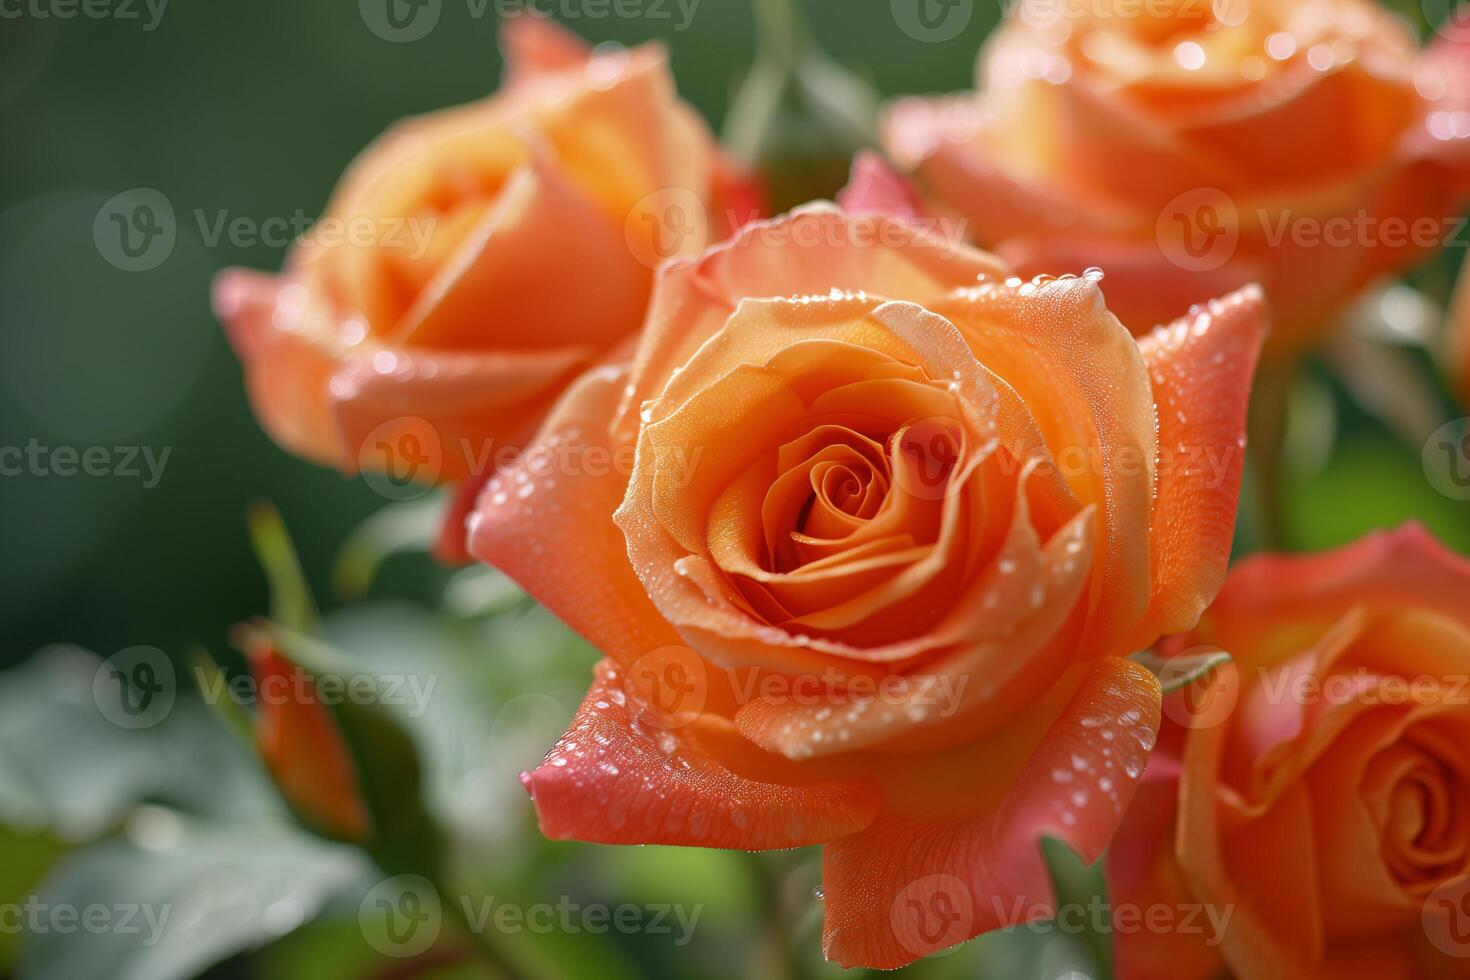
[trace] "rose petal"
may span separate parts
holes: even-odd
[[[627,544],[610,516],[623,497],[629,460],[609,438],[607,424],[629,377],[625,367],[602,366],[576,380],[517,463],[503,470],[484,490],[470,525],[469,550],[475,557],[502,570],[602,652],[626,664],[649,651],[681,642],[676,632],[653,607],[627,560]],[[567,473],[543,472],[546,459],[565,462]],[[529,526],[537,529],[537,545],[529,546],[524,533]]]
[[[332,407],[352,466],[375,459],[384,427],[406,422],[419,431],[420,451],[429,466],[426,476],[454,481],[482,474],[492,467],[496,453],[518,445],[552,404],[559,391],[593,360],[593,353],[585,348],[553,348],[522,353],[436,352],[417,349],[358,354],[344,361],[330,385]]]
[[[544,74],[583,66],[589,58],[591,49],[583,40],[550,17],[529,12],[502,20],[499,34],[507,85],[514,85]]]
[[[919,202],[910,185],[901,177],[878,155],[870,151],[862,151],[855,157],[848,183],[837,195],[837,203],[847,212],[854,215],[873,214],[908,219],[918,218],[921,213]]]
[[[1147,620],[1131,642],[1136,649],[1150,645],[1158,635],[1188,631],[1222,587],[1232,544],[1244,453],[1246,414],[1254,369],[1265,334],[1265,313],[1261,289],[1253,287],[1209,304],[1199,312],[1148,334],[1139,344],[1150,375],[1157,412],[1160,461],[1151,540],[1153,595]]]
[[[1017,778],[994,809],[972,814],[923,820],[894,811],[868,829],[829,845],[824,851],[823,886],[825,897],[824,953],[840,965],[885,969],[898,967],[988,930],[1025,921],[1054,905],[1053,887],[1038,843],[1046,835],[1063,840],[1086,860],[1095,859],[1112,836],[1138,782],[1158,724],[1160,693],[1154,676],[1130,661],[1111,657],[1096,664],[1039,743],[1032,746]]]
[[[1026,404],[1080,501],[1101,506],[1103,547],[1096,550],[1097,569],[1091,601],[1095,615],[1086,646],[1097,654],[1124,652],[1126,636],[1142,618],[1150,600],[1148,541],[1139,529],[1151,526],[1157,443],[1152,392],[1146,366],[1135,341],[1107,309],[1096,279],[1086,277],[1025,284],[988,284],[954,293],[933,308],[958,326],[981,363],[1007,382]]]
[[[797,767],[763,759],[763,778],[742,775],[728,767],[692,728],[665,728],[644,720],[637,701],[624,689],[616,666],[603,660],[593,684],[569,730],[536,770],[522,777],[534,800],[543,833],[552,838],[623,844],[658,844],[760,850],[817,844],[859,831],[870,823],[879,806],[875,787],[857,782],[810,782]]]
[[[246,389],[256,416],[271,437],[286,449],[322,464],[348,466],[350,461],[329,405],[328,384],[338,365],[330,347],[321,344],[319,337],[333,328],[316,306],[307,311],[308,294],[299,287],[290,286],[277,277],[239,269],[222,271],[213,284],[214,315],[223,323],[231,343],[244,368]]]
[[[403,345],[444,350],[510,350],[567,347],[602,350],[636,330],[646,306],[652,276],[626,245],[622,228],[563,173],[545,151],[535,153],[530,164],[516,171],[473,231],[460,244],[454,257],[440,266],[405,315],[393,339]]]

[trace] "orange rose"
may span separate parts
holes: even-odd
[[[608,655],[569,732],[526,780],[546,834],[561,839],[762,849],[824,843],[825,954],[841,964],[891,968],[1030,914],[1053,898],[1037,838],[1054,834],[1090,856],[1107,844],[1153,741],[1160,695],[1153,676],[1119,654],[1192,624],[1222,581],[1236,505],[1246,398],[1264,323],[1258,290],[1243,291],[1137,343],[1106,309],[1096,276],[1021,283],[990,258],[896,217],[851,215],[817,204],[746,228],[696,261],[661,269],[637,356],[593,370],[572,387],[519,464],[489,481],[471,523],[471,553],[503,569]]]
[[[1118,932],[1119,980],[1217,978],[1225,965],[1240,980],[1371,977],[1377,980],[1420,980],[1470,974],[1470,820],[1470,562],[1447,551],[1415,525],[1315,557],[1261,556],[1239,564],[1194,632],[1170,641],[1171,649],[1196,642],[1229,649],[1235,661],[1167,702],[1160,747],[1110,855],[1111,894],[1116,908],[1203,904],[1229,925],[1222,934]]]
[[[401,123],[350,167],[321,221],[296,245],[280,277],[231,269],[215,283],[215,306],[243,363],[251,401],[263,425],[280,444],[313,460],[350,470],[384,468],[395,476],[455,480],[483,471],[493,449],[516,445],[530,433],[567,383],[639,328],[658,261],[699,248],[726,232],[723,219],[754,205],[750,186],[736,184],[701,119],[677,98],[662,47],[590,52],[573,36],[537,17],[508,21],[502,33],[508,76],[505,88],[482,101]]]
[[[1303,348],[1322,332],[1345,301],[1373,279],[1393,273],[1452,237],[1470,185],[1470,91],[1457,69],[1466,45],[1445,40],[1425,58],[1402,20],[1368,0],[1022,0],[1016,16],[997,30],[979,62],[977,95],[898,101],[884,120],[884,143],[898,164],[916,171],[938,201],[968,219],[973,240],[998,252],[1022,274],[1098,265],[1108,274],[1110,306],[1138,333],[1190,306],[1251,281],[1263,283],[1273,311],[1272,352]]]

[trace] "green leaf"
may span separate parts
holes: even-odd
[[[44,928],[26,933],[19,972],[30,980],[184,980],[233,955],[253,949],[287,933],[314,915],[326,897],[353,884],[368,871],[364,860],[350,848],[327,845],[276,824],[204,826],[180,820],[174,812],[155,808],[140,812],[127,839],[109,841],[77,854],[43,884],[36,899],[44,909],[105,909],[107,929]]]
[[[1222,664],[1231,661],[1230,654],[1215,647],[1198,646],[1171,657],[1161,657],[1152,650],[1146,650],[1133,654],[1132,659],[1152,672],[1159,680],[1164,694],[1171,693],[1200,679]]]
[[[1053,883],[1057,909],[1083,910],[1082,915],[1074,912],[1068,916],[1068,924],[1081,924],[1081,933],[1063,933],[1058,929],[1058,935],[1071,940],[1070,947],[1053,950],[1053,955],[1067,955],[1075,958],[1078,947],[1085,948],[1090,961],[1084,973],[1095,980],[1104,980],[1112,975],[1111,921],[1100,923],[1095,921],[1094,910],[1108,911],[1102,860],[1089,865],[1064,841],[1054,838],[1043,838],[1041,845]]]
[[[335,592],[344,599],[354,599],[366,595],[383,564],[393,555],[431,550],[444,518],[445,502],[441,494],[429,495],[389,504],[370,516],[353,530],[344,543],[333,568],[332,579]]]
[[[502,572],[486,566],[473,566],[459,571],[450,580],[445,589],[444,602],[447,609],[455,615],[465,618],[476,618],[496,615],[530,605],[531,599],[517,584]]]
[[[178,697],[167,714],[148,727],[125,730],[108,719],[94,699],[94,680],[106,666],[98,656],[75,647],[60,646],[43,649],[27,661],[0,674],[0,824],[27,831],[46,831],[68,841],[86,841],[110,830],[143,800],[163,801],[197,813],[270,814],[268,787],[253,762],[236,740],[225,736],[197,701]]]
[[[271,616],[278,622],[298,632],[311,632],[317,620],[315,606],[294,546],[277,509],[268,502],[259,502],[249,507],[247,524],[252,544],[269,583],[271,598]]]

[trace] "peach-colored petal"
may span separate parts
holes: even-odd
[[[501,23],[499,37],[505,68],[507,84],[514,85],[535,77],[584,65],[590,56],[590,48],[581,38],[559,25],[553,18],[528,12],[521,15],[504,19]]]
[[[1142,338],[1158,325],[1170,323],[1183,316],[1191,306],[1234,292],[1264,278],[1260,262],[1240,250],[1216,269],[1191,270],[1187,276],[1163,251],[1153,234],[1139,242],[1070,231],[1061,233],[1022,234],[997,243],[996,252],[1022,278],[1080,272],[1092,266],[1105,272],[1104,289],[1109,307],[1135,336]]]
[[[1271,662],[1282,653],[1281,639],[1261,641],[1262,626],[1283,620],[1297,625],[1282,637],[1289,641],[1317,623],[1319,629],[1342,614],[1349,605],[1363,603],[1391,606],[1410,605],[1436,611],[1470,626],[1470,608],[1463,599],[1470,587],[1470,561],[1448,550],[1419,525],[1413,522],[1396,530],[1377,532],[1334,552],[1303,556],[1265,555],[1249,557],[1234,568],[1216,603],[1200,622],[1239,658],[1251,656],[1251,662]],[[1249,619],[1236,614],[1242,609],[1251,609]]]
[[[1157,412],[1160,459],[1151,544],[1153,595],[1148,618],[1133,643],[1137,648],[1151,643],[1159,635],[1189,630],[1222,587],[1232,544],[1244,454],[1246,414],[1256,360],[1266,332],[1264,302],[1258,287],[1211,302],[1199,312],[1157,330],[1139,342],[1150,375]]]
[[[327,385],[338,365],[330,350],[313,335],[333,329],[331,324],[309,324],[308,297],[300,287],[293,287],[272,276],[232,268],[218,275],[213,288],[214,315],[224,324],[233,348],[244,366],[246,387],[255,413],[271,437],[290,450],[315,461],[331,465],[347,465],[351,456],[346,452],[330,408]]]
[[[726,766],[692,727],[665,728],[645,719],[639,702],[623,685],[618,667],[605,660],[572,725],[538,768],[522,777],[534,800],[543,833],[552,838],[623,844],[660,844],[757,850],[812,845],[857,832],[871,823],[879,804],[875,787],[856,782],[809,782],[799,768],[770,761],[765,768],[788,778],[788,783],[744,775]]]
[[[574,384],[518,462],[496,476],[486,487],[470,523],[469,553],[504,572],[606,654],[625,664],[652,650],[681,642],[676,632],[656,611],[628,563],[625,541],[610,517],[624,493],[629,455],[609,441],[606,424],[628,378],[625,367],[605,366],[591,370]],[[538,529],[538,546],[529,547],[523,535],[529,526]]]
[[[876,215],[852,220],[828,204],[810,204],[780,217],[746,223],[729,241],[713,246],[697,262],[667,265],[659,272],[644,329],[644,340],[635,358],[633,386],[619,413],[619,429],[632,437],[641,403],[660,394],[663,386],[705,341],[717,333],[743,299],[755,297],[862,296],[925,303],[956,287],[1007,274],[1005,268],[992,257],[891,218]]]
[[[837,195],[837,203],[849,214],[877,214],[909,219],[917,218],[922,212],[918,199],[909,184],[888,166],[880,156],[870,151],[864,151],[855,156],[848,183]]]
[[[933,309],[957,325],[981,362],[1006,381],[1028,407],[1078,499],[1101,507],[1103,547],[1096,550],[1097,569],[1091,601],[1096,614],[1087,644],[1096,653],[1118,653],[1126,634],[1143,615],[1150,601],[1148,544],[1138,529],[1151,526],[1157,444],[1153,400],[1147,370],[1136,343],[1106,307],[1096,279],[1085,277],[1038,283],[989,284],[952,294]]]
[[[1026,922],[1054,903],[1051,881],[1039,847],[1041,837],[1057,837],[1090,861],[1107,845],[1136,787],[1159,720],[1159,687],[1151,674],[1127,660],[1105,658],[1091,669],[1081,687],[1030,754],[1002,803],[994,809],[966,816],[921,820],[895,813],[884,817],[867,830],[829,845],[824,852],[823,885],[825,898],[824,953],[845,967],[895,968],[990,929]],[[1100,736],[1104,730],[1115,736],[1105,742]]]
[[[1172,852],[1178,807],[1178,772],[1157,776],[1158,749],[1106,856],[1107,894],[1113,909],[1113,950],[1115,975],[1122,980],[1217,980],[1223,968],[1215,931],[1233,910],[1208,907],[1200,914],[1192,911],[1201,907],[1182,875]],[[1145,918],[1150,909],[1167,909],[1181,921],[1189,915],[1192,928],[1149,928]]]
[[[1244,896],[1232,879],[1221,842],[1222,829],[1214,776],[1221,769],[1226,733],[1223,726],[1207,726],[1192,731],[1186,743],[1180,787],[1180,820],[1175,855],[1199,899],[1217,907],[1236,906],[1224,952],[1233,969],[1247,976],[1278,977],[1288,980],[1305,980],[1311,975],[1310,930],[1302,930],[1299,923],[1267,923],[1249,907],[1242,907]],[[1310,947],[1307,955],[1296,955],[1272,929],[1273,924],[1290,930],[1291,935],[1305,938]],[[1235,672],[1234,664],[1224,664],[1200,683],[1208,686],[1227,685]],[[1306,856],[1302,851],[1290,850],[1299,861]],[[1303,797],[1297,797],[1297,806],[1305,805]],[[1299,836],[1292,843],[1302,845]],[[1296,819],[1288,812],[1286,820]]]
[[[426,472],[417,479],[459,480],[483,474],[504,451],[519,444],[550,406],[558,392],[595,358],[586,348],[547,349],[519,354],[384,349],[355,356],[344,362],[330,384],[331,402],[351,466],[376,463],[379,453],[387,453],[385,470],[397,467],[398,445],[378,445],[383,437],[392,442],[400,437],[393,429],[395,422],[410,421],[419,443],[417,455],[426,462]]]
[[[536,153],[530,165],[517,171],[453,258],[441,266],[406,313],[394,339],[397,343],[438,350],[531,350],[575,346],[602,350],[628,334],[644,313],[651,278],[626,245],[622,228],[561,173],[545,153]]]

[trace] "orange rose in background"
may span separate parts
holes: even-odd
[[[1414,526],[1375,535],[1339,551],[1310,557],[1262,556],[1240,563],[1195,631],[1170,641],[1171,649],[1202,642],[1229,649],[1235,661],[1199,683],[1188,701],[1171,694],[1158,750],[1109,858],[1114,906],[1203,904],[1229,920],[1223,934],[1117,934],[1119,980],[1216,978],[1225,966],[1239,980],[1370,977],[1380,980],[1419,980],[1470,975],[1470,814],[1470,564]]]
[[[549,837],[755,849],[824,843],[825,954],[840,964],[890,968],[1029,915],[1053,898],[1037,839],[1053,834],[1090,856],[1107,844],[1153,743],[1160,694],[1154,677],[1120,655],[1193,623],[1222,581],[1233,528],[1249,382],[1265,325],[1259,290],[1242,291],[1137,343],[1108,311],[1096,276],[1020,282],[990,257],[923,230],[922,222],[815,206],[747,227],[697,260],[661,269],[641,343],[632,361],[599,367],[573,385],[519,464],[489,480],[471,523],[471,553],[504,570],[608,655],[570,730],[526,781]]]
[[[1023,275],[1096,265],[1107,271],[1110,306],[1136,333],[1177,316],[1184,308],[1249,282],[1262,282],[1273,309],[1272,351],[1284,352],[1310,345],[1353,293],[1451,239],[1470,186],[1470,88],[1463,84],[1465,44],[1444,39],[1424,57],[1401,19],[1366,0],[1025,0],[988,43],[978,68],[978,93],[937,100],[906,98],[893,105],[883,125],[885,147],[903,168],[915,170],[938,203],[968,219],[973,240],[996,251]]]
[[[753,189],[736,181],[695,110],[678,100],[662,47],[588,51],[580,40],[540,18],[522,17],[502,28],[508,84],[485,100],[402,122],[366,151],[345,174],[322,220],[295,246],[280,277],[231,269],[215,283],[215,304],[244,367],[251,401],[263,425],[280,444],[308,458],[347,470],[408,467],[420,481],[474,476],[493,448],[517,444],[532,431],[566,383],[636,331],[645,309],[655,265],[670,255],[694,252],[727,233],[725,218],[754,210]],[[395,459],[399,439],[412,448]]]

